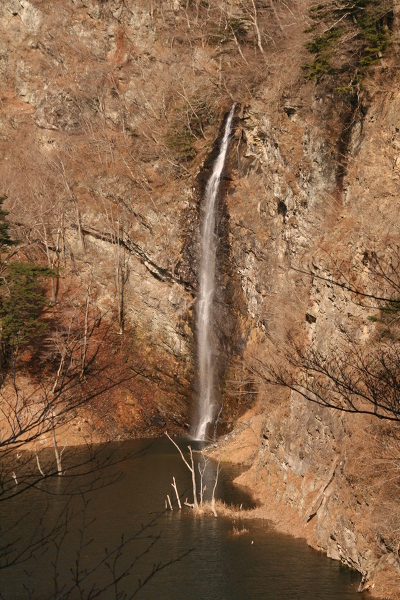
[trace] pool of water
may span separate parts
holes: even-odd
[[[59,478],[52,480],[45,489],[26,492],[10,506],[0,504],[0,517],[3,530],[26,515],[12,531],[16,544],[37,534],[39,523],[51,530],[55,522],[60,525],[59,533],[43,554],[38,554],[23,564],[0,571],[0,597],[7,600],[61,598],[124,598],[192,600],[359,600],[364,596],[356,593],[360,575],[312,549],[303,541],[279,534],[266,522],[245,520],[233,522],[229,518],[196,517],[189,508],[164,512],[166,494],[173,494],[171,483],[174,475],[180,493],[191,502],[191,476],[171,442],[166,439],[152,440],[136,440],[120,445],[114,444],[103,449],[105,454],[112,452],[117,459],[131,453],[130,458],[112,467],[98,478],[90,474],[98,489],[80,497],[76,481]],[[224,466],[221,471],[217,493],[225,502],[249,508],[254,505],[250,496],[232,483],[239,470]],[[205,475],[206,497],[211,490],[214,478],[213,465],[209,465]],[[60,493],[67,487],[75,493],[66,509],[66,496]],[[121,544],[123,535],[121,553],[113,553],[105,563],[104,556]],[[111,485],[104,485],[111,471],[118,480]],[[249,530],[235,536],[232,527]],[[82,578],[81,591],[74,587],[77,578]],[[183,449],[188,443],[180,439],[180,444]],[[102,589],[97,597],[91,590]]]

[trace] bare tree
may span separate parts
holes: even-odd
[[[286,387],[296,392],[309,401],[328,407],[351,413],[369,414],[388,421],[400,421],[400,303],[398,299],[400,290],[400,250],[393,244],[388,251],[364,253],[363,265],[367,270],[362,279],[353,271],[349,273],[337,263],[331,264],[330,272],[326,273],[321,268],[302,271],[318,280],[345,290],[361,313],[358,322],[351,325],[338,324],[338,340],[335,348],[321,349],[315,345],[306,342],[288,332],[283,344],[272,340],[275,355],[268,365],[255,358],[253,371],[270,383]],[[368,337],[360,336],[363,320],[370,323]]]
[[[191,473],[192,479],[193,499],[193,503],[190,503],[186,500],[184,504],[191,508],[202,511],[205,506],[208,506],[215,517],[218,516],[216,511],[215,502],[215,494],[218,482],[220,469],[221,458],[218,460],[216,473],[212,492],[210,504],[204,502],[204,494],[206,490],[206,485],[203,484],[205,472],[210,460],[204,453],[204,451],[200,451],[202,458],[202,466],[199,460],[197,464],[200,478],[200,490],[199,494],[200,498],[200,505],[197,499],[197,491],[196,476],[195,463],[193,455],[193,451],[190,445],[188,447],[190,458],[190,464],[186,459],[182,451],[176,442],[167,433],[164,433],[177,449],[184,463]],[[173,486],[177,494],[175,479],[175,477]],[[178,502],[180,507],[179,499]]]
[[[214,483],[211,500],[211,509],[214,515],[214,517],[217,517],[217,514],[215,506],[215,494],[218,483],[219,476],[220,470],[221,458],[219,458],[217,465],[217,469],[215,478]]]
[[[121,216],[119,204],[117,204],[117,213],[115,217],[112,207],[108,208],[103,198],[102,199],[103,208],[108,232],[113,248],[114,278],[116,291],[117,309],[117,315],[120,335],[124,333],[124,292],[125,286],[128,280],[129,272],[129,257],[127,254],[125,246],[121,243],[124,238],[124,224]]]
[[[198,469],[200,477],[200,508],[204,507],[203,506],[204,493],[206,489],[206,487],[203,483],[204,476],[208,462],[209,460],[207,456],[206,458],[203,451],[202,454],[203,463],[202,467],[199,461],[198,465]]]
[[[277,350],[275,363],[268,367],[267,382],[284,386],[298,393],[306,399],[317,404],[347,412],[373,415],[382,419],[396,421],[400,420],[400,347],[398,342],[385,340],[380,342],[378,347],[361,344],[343,331],[344,341],[335,349],[330,349],[329,354],[314,348],[305,348],[289,336],[285,341],[286,350]]]
[[[173,483],[170,485],[172,486],[175,493],[179,509],[181,509],[182,508],[180,499],[178,491],[177,486],[175,479],[175,477],[173,477]]]
[[[165,434],[171,442],[172,442],[179,452],[184,463],[191,473],[192,478],[193,500],[193,504],[189,505],[197,509],[200,507],[198,505],[197,494],[196,476],[193,456],[193,451],[190,445],[188,447],[190,455],[190,464],[185,458],[182,451],[173,439],[169,435],[167,431]],[[184,503],[187,504],[189,503]]]
[[[0,443],[0,506],[18,502],[18,498],[32,498],[32,494],[49,494],[50,499],[55,493],[51,479],[63,475],[61,485],[57,492],[63,499],[64,505],[55,521],[44,511],[28,535],[21,537],[20,530],[25,522],[30,526],[38,516],[30,517],[30,510],[23,512],[18,520],[8,528],[0,526],[0,570],[26,564],[27,573],[49,548],[54,548],[54,593],[48,598],[67,599],[77,596],[88,599],[100,597],[112,587],[118,599],[124,597],[124,582],[140,569],[140,559],[151,551],[160,536],[153,532],[157,517],[153,518],[138,531],[121,537],[120,542],[109,548],[89,567],[85,558],[86,547],[91,544],[90,521],[87,517],[87,493],[115,483],[121,475],[114,468],[133,454],[118,457],[112,453],[104,456],[104,448],[95,449],[90,443],[86,449],[71,449],[63,454],[67,447],[66,443],[60,448],[56,432],[60,425],[69,425],[78,410],[94,398],[131,377],[124,371],[118,373],[107,365],[107,357],[103,350],[108,333],[108,325],[102,326],[98,310],[92,303],[94,296],[90,294],[91,302],[78,303],[76,298],[61,309],[64,319],[47,335],[45,361],[48,372],[41,382],[26,389],[19,380],[20,375],[17,368],[16,387],[8,386],[6,378],[1,390],[2,432]],[[76,559],[68,583],[59,566],[64,547],[78,526],[80,533]],[[130,586],[130,596],[134,597],[145,584],[161,570],[184,556],[185,552],[180,556],[156,565],[149,571],[144,573],[136,586]],[[36,447],[41,437],[48,434],[52,437],[56,461],[49,456],[40,462]],[[27,582],[27,598],[36,596]],[[76,496],[81,498],[82,508],[76,509]],[[130,550],[135,543],[140,543],[140,552]],[[126,560],[128,553],[133,555],[133,559]]]

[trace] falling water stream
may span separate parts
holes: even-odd
[[[207,435],[207,428],[215,421],[215,406],[213,393],[214,387],[214,365],[215,349],[213,345],[212,325],[213,319],[213,305],[215,285],[217,243],[216,230],[216,219],[218,192],[228,149],[235,105],[233,105],[227,119],[219,153],[213,167],[212,173],[206,185],[203,208],[203,216],[201,230],[201,254],[199,278],[199,291],[197,319],[198,340],[197,344],[199,376],[199,399],[197,415],[197,421],[193,428],[193,438],[200,440],[205,440]]]

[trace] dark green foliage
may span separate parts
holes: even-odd
[[[6,220],[6,217],[9,213],[3,209],[3,204],[7,197],[3,195],[0,199],[0,253],[3,253],[4,251],[17,243],[15,240],[12,240],[9,234],[9,224]]]
[[[203,135],[203,131],[206,126],[211,125],[214,121],[214,112],[210,106],[207,101],[200,97],[193,97],[191,100],[191,105],[193,108],[190,115],[190,128],[193,133],[197,136]]]
[[[330,64],[330,54],[326,54],[323,56],[319,56],[318,58],[314,59],[313,63],[307,64],[302,67],[303,69],[309,72],[305,75],[306,79],[313,79],[319,82],[323,75],[335,73]]]
[[[53,270],[33,264],[20,262],[13,262],[6,266],[2,278],[2,284],[0,288],[0,312],[1,338],[4,343],[13,348],[25,346],[45,331],[47,325],[40,320],[43,309],[48,304],[41,285],[44,279],[55,275]]]
[[[380,338],[399,339],[400,302],[399,297],[398,299],[388,300],[386,303],[379,306],[379,313],[368,317],[368,320],[378,324],[378,330]]]
[[[381,307],[381,309],[382,313],[386,315],[397,315],[400,311],[400,299],[393,299],[395,300],[391,300],[385,305],[387,306]]]
[[[313,54],[320,54],[324,52],[333,47],[342,34],[344,29],[332,29],[324,34],[325,35],[318,36],[312,41],[306,44],[306,48]]]
[[[250,27],[249,23],[246,19],[240,18],[231,18],[226,21],[225,27],[219,27],[215,24],[211,24],[209,28],[208,41],[210,45],[224,45],[234,40],[234,38],[243,42],[246,38],[248,30]]]
[[[17,261],[8,262],[10,248],[16,245],[17,241],[13,240],[9,233],[9,224],[6,219],[8,212],[3,209],[3,204],[7,197],[0,197],[0,340],[4,349],[13,350],[26,346],[45,331],[47,325],[40,318],[47,303],[46,297],[42,286],[45,278],[57,275],[52,269],[34,264]]]
[[[194,144],[197,138],[204,136],[204,128],[213,123],[214,117],[214,112],[205,100],[200,95],[197,97],[191,97],[187,104],[183,107],[177,110],[177,116],[166,136],[166,142],[168,147],[175,155],[180,162],[187,162],[193,159],[196,154]]]
[[[306,31],[318,31],[312,40],[306,44],[307,50],[316,57],[313,61],[303,66],[305,77],[318,83],[325,79],[330,78],[337,91],[344,93],[352,92],[354,88],[360,85],[369,67],[380,59],[391,43],[393,14],[393,0],[355,0],[343,4],[339,0],[336,0],[314,6],[310,10],[310,17],[315,21],[315,25]]]
[[[189,161],[197,154],[193,146],[195,139],[194,135],[186,127],[180,128],[178,122],[174,122],[172,131],[169,132],[166,137],[167,146],[176,156],[181,161]]]

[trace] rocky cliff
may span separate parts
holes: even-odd
[[[195,311],[201,197],[227,111],[236,101],[235,131],[220,197],[217,306],[215,327],[218,344],[220,432],[229,432],[249,407],[254,406],[223,443],[226,458],[247,463],[251,469],[241,478],[258,493],[267,514],[287,530],[307,537],[310,543],[363,573],[363,585],[381,597],[399,598],[398,509],[395,499],[396,443],[372,417],[345,414],[311,404],[298,394],[270,385],[266,367],[290,340],[327,351],[336,349],[346,330],[366,339],[373,334],[366,310],[354,301],[354,294],[329,282],[333,262],[365,284],[368,255],[379,244],[391,245],[398,238],[399,160],[400,135],[396,9],[390,8],[393,42],[351,93],[339,91],[332,80],[305,80],[303,66],[310,63],[310,2],[275,3],[237,1],[208,3],[197,1],[3,0],[0,10],[0,179],[21,257],[36,257],[60,269],[57,300],[84,306],[90,284],[91,301],[115,330],[109,344],[109,361],[125,365],[132,377],[104,400],[91,404],[75,424],[101,439],[157,432],[166,426],[181,430],[190,423],[196,394]]]

